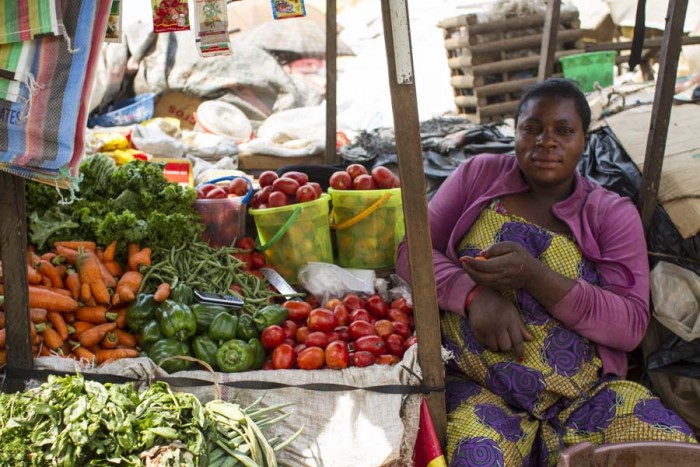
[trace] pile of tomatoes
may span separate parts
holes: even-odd
[[[398,188],[400,187],[399,178],[390,170],[383,166],[377,166],[369,173],[365,166],[357,164],[351,164],[344,170],[334,172],[329,179],[329,184],[331,188],[338,190],[368,190]]]
[[[292,204],[312,201],[318,199],[322,194],[322,189],[319,183],[309,181],[308,175],[302,172],[292,171],[284,173],[280,178],[274,171],[265,171],[260,174],[259,181],[260,189],[255,192],[251,200],[251,207],[255,209],[260,209],[286,206]]]
[[[237,197],[246,195],[249,190],[248,182],[242,177],[238,177],[226,183],[207,183],[200,186],[196,189],[196,199],[221,199],[229,197]]]
[[[283,305],[289,312],[288,319],[281,325],[272,325],[265,328],[261,335],[261,341],[268,354],[264,369],[288,369],[295,368],[310,370],[325,368],[342,369],[352,366],[365,367],[374,364],[392,365],[399,362],[406,350],[416,342],[412,309],[404,298],[398,298],[387,304],[378,294],[364,299],[355,294],[349,294],[341,299],[335,298],[320,306],[304,301],[287,301]]]

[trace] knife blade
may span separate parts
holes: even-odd
[[[275,269],[264,267],[259,269],[261,273],[279,293],[283,294],[287,300],[301,301],[300,297],[296,296],[297,292]]]

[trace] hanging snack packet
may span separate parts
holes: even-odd
[[[121,43],[122,37],[122,21],[121,8],[122,0],[112,0],[112,1],[105,37],[105,42]]]
[[[273,15],[275,20],[297,17],[302,17],[306,15],[304,0],[271,0]]]
[[[189,15],[188,0],[151,0],[153,16],[153,29],[155,33],[182,31],[190,29],[189,20]]]
[[[226,0],[195,0],[195,34],[198,52],[203,57],[222,55],[231,55],[231,50],[230,39],[228,33],[228,24]]]

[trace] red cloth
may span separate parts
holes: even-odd
[[[419,429],[414,451],[414,463],[415,467],[435,467],[446,466],[442,448],[438,439],[428,408],[425,398],[421,401]]]

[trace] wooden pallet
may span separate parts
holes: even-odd
[[[447,19],[438,24],[443,29],[448,60],[457,113],[476,123],[496,121],[513,116],[523,89],[537,82],[537,75],[545,14],[533,15],[480,23],[477,15],[471,14]],[[578,11],[563,11],[560,16],[556,58],[584,52],[582,40],[583,35],[578,17]],[[554,76],[561,75],[561,69],[557,61]]]

